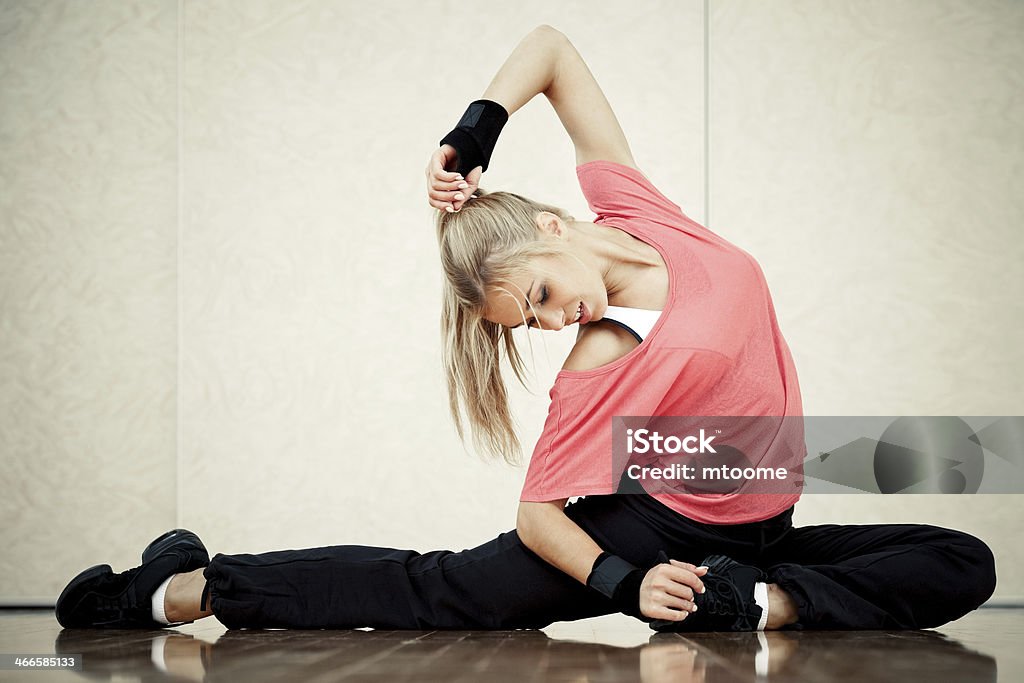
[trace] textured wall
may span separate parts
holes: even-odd
[[[649,2],[482,3],[426,2],[20,2],[0,0],[0,450],[1,598],[54,597],[72,573],[97,562],[132,567],[142,544],[174,523],[199,531],[214,554],[345,543],[460,549],[512,527],[523,470],[484,464],[462,449],[448,421],[437,330],[441,279],[421,172],[435,143],[479,94],[520,37],[540,22],[567,32],[605,89],[645,173],[688,212],[756,256],[763,266],[798,367],[808,414],[1020,414],[1022,253],[1019,167],[1021,156],[1021,9],[1014,2],[733,2]],[[808,497],[798,508],[797,523],[922,521],[969,530],[991,541],[1001,564],[999,596],[1024,596],[1024,577],[1013,571],[1023,516],[1019,497]],[[575,180],[571,145],[546,101],[539,97],[508,124],[483,187],[515,190],[590,217]],[[545,415],[547,390],[573,338],[569,332],[532,336],[538,373],[533,392],[513,390],[524,443],[532,446]]]
[[[53,601],[68,578],[92,563],[136,564],[142,547],[175,521],[177,325],[177,121],[176,88],[177,10],[171,2],[0,2],[0,464],[0,599]]]
[[[1015,2],[811,1],[772,3],[714,0],[709,16],[710,226],[758,257],[772,290],[780,323],[796,361],[807,415],[1023,415],[1024,320],[1024,195],[1020,194],[1024,111],[1024,5]],[[999,599],[1024,598],[1024,554],[1015,540],[1024,534],[1022,496],[828,496],[804,497],[795,514],[796,524],[916,522],[946,526],[974,533],[989,542],[996,554]]]
[[[667,186],[699,189],[686,198],[699,214],[702,182],[702,5],[698,2],[641,3],[647,12],[625,3],[479,2],[471,13],[457,3],[389,1],[377,3],[311,3],[300,9],[279,3],[186,3],[183,76],[185,212],[183,248],[183,522],[204,529],[212,547],[222,552],[339,543],[462,549],[513,527],[523,471],[484,463],[462,450],[448,417],[438,330],[441,273],[422,172],[432,151],[527,31],[544,22],[565,29],[601,80],[650,176]],[[507,126],[483,187],[515,190],[589,216],[576,182],[572,145],[543,96],[526,105]],[[531,394],[515,393],[524,442],[532,448],[546,413],[548,388],[573,336],[566,334],[533,339],[540,378]]]

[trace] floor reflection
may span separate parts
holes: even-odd
[[[588,682],[638,680],[648,683],[763,681],[929,681],[942,680],[997,681],[996,660],[936,631],[875,632],[796,632],[652,634],[648,644],[630,647],[553,639],[542,631],[470,632],[228,630],[212,641],[177,632],[65,630],[58,632],[53,649],[58,654],[82,654],[84,669],[75,675],[88,680],[113,680],[129,675],[141,681],[228,681],[365,680],[408,681],[441,680],[522,681],[526,680]]]

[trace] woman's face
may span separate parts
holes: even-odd
[[[487,320],[511,328],[526,325],[555,331],[577,322],[583,324],[602,317],[608,305],[606,289],[600,272],[574,256],[570,250],[556,255],[534,257],[521,274],[491,287],[486,303],[484,316]]]

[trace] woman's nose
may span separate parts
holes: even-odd
[[[545,322],[548,328],[548,329],[556,331],[562,329],[565,324],[565,313],[561,309],[556,311],[552,311]]]

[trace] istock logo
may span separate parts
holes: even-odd
[[[705,436],[705,430],[701,428],[698,435],[691,435],[681,438],[674,435],[664,437],[658,432],[645,429],[627,429],[627,452],[643,454],[650,452],[658,454],[675,454],[681,451],[692,454],[699,453],[718,453],[710,443],[716,436]]]

